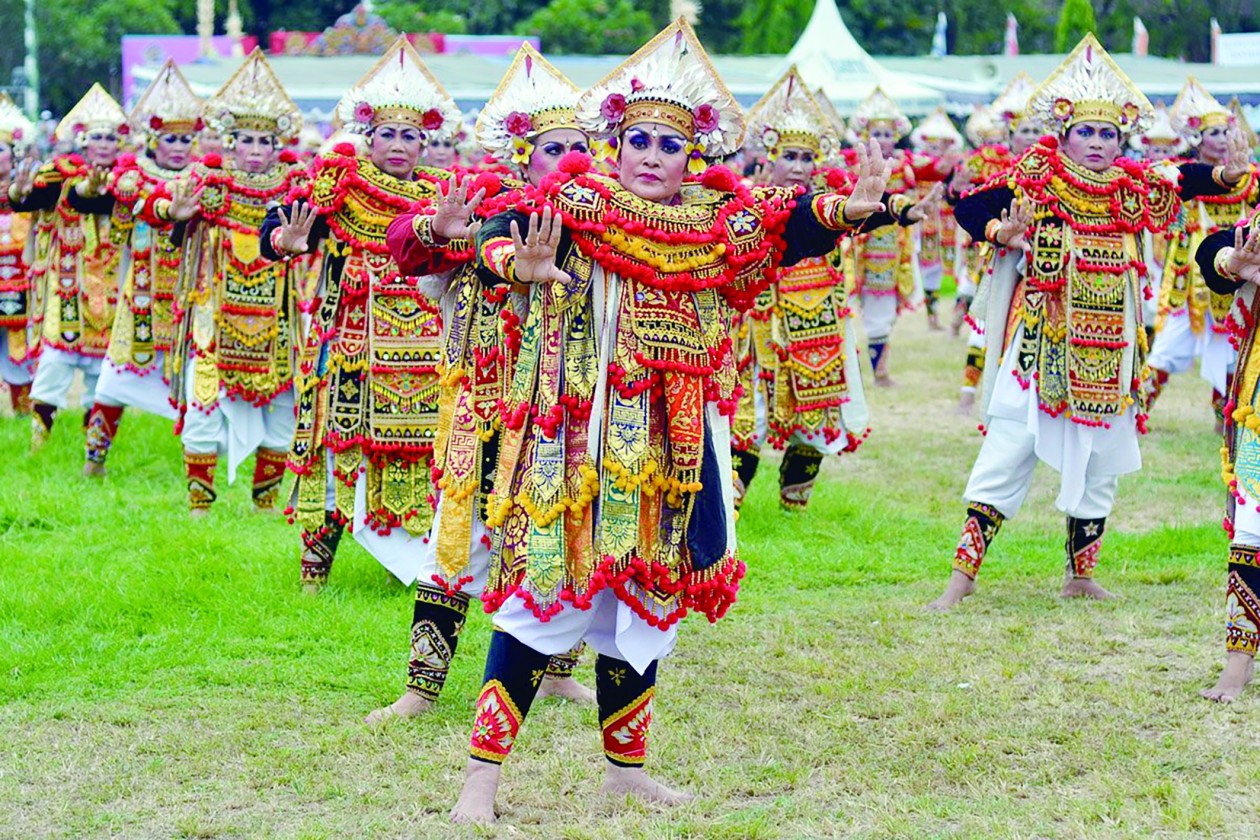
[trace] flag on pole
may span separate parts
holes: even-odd
[[[931,48],[931,56],[936,57],[941,57],[947,55],[947,19],[946,15],[943,11],[939,11],[936,20],[936,25]]]
[[[1005,32],[1003,54],[1007,56],[1019,56],[1018,30],[1018,23],[1013,13],[1008,13]]]
[[[1132,52],[1135,56],[1144,57],[1149,56],[1149,34],[1140,17],[1135,16],[1133,20],[1133,29]]]
[[[1218,64],[1218,40],[1222,32],[1219,22],[1214,16],[1210,20],[1211,46],[1211,64]]]

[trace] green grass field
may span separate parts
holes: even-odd
[[[857,455],[829,463],[808,515],[778,511],[775,464],[764,464],[738,526],[749,573],[738,606],[716,627],[694,618],[684,622],[677,652],[662,664],[649,767],[666,782],[699,794],[697,803],[672,811],[595,798],[602,768],[595,711],[547,699],[536,704],[505,774],[499,827],[456,831],[445,819],[458,789],[490,622],[474,616],[436,714],[369,730],[361,717],[400,693],[412,597],[352,541],[344,540],[331,587],[315,599],[297,591],[297,531],[280,520],[251,514],[247,474],[226,488],[210,521],[189,523],[184,507],[179,444],[162,420],[128,414],[103,483],[82,480],[79,413],[68,411],[45,452],[29,457],[26,423],[0,417],[0,447],[6,454],[0,502],[0,836],[165,838],[520,837],[573,838],[1021,837],[1260,837],[1260,705],[1252,694],[1225,708],[1198,699],[1197,690],[1214,683],[1221,662],[1226,540],[1220,529],[1223,493],[1205,383],[1193,375],[1174,378],[1152,421],[1143,473],[1124,479],[1097,577],[1124,598],[1108,603],[1060,602],[1064,521],[1052,508],[1054,475],[1042,470],[1023,515],[1007,525],[989,556],[976,595],[952,615],[929,615],[921,609],[944,585],[963,512],[959,497],[979,441],[974,422],[954,415],[963,341],[925,331],[919,312],[901,323],[891,359],[900,388],[871,393],[874,434]],[[593,684],[589,660],[577,676]]]

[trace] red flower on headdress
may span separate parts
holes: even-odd
[[[126,136],[130,134],[130,126],[125,123],[120,125],[118,129],[118,133],[123,136]],[[85,129],[84,126],[80,131]]]
[[[639,92],[645,89],[646,85],[642,81],[636,77],[631,79],[631,88],[632,92]]]
[[[203,130],[205,126],[204,119],[199,115],[194,122],[194,131],[199,132]]]
[[[509,134],[516,137],[526,137],[532,128],[532,121],[529,115],[518,111],[514,111],[507,115],[504,125]]]
[[[1202,122],[1201,118],[1197,116],[1192,116],[1187,119],[1187,125],[1191,128],[1196,130],[1201,127]]]
[[[431,131],[435,131],[441,128],[444,122],[444,118],[439,110],[435,108],[431,108],[423,114],[422,124],[425,129]]]
[[[373,107],[367,101],[361,101],[355,106],[354,113],[354,118],[356,122],[365,124],[371,122],[375,112]]]
[[[157,115],[151,115],[149,122],[149,127],[155,131],[160,131],[164,125],[162,118]]]
[[[611,124],[619,123],[624,115],[626,107],[626,101],[624,95],[617,93],[610,93],[603,101],[600,106],[600,110],[601,116]]]
[[[701,133],[707,133],[716,130],[719,125],[719,110],[710,104],[704,103],[697,108],[694,117],[694,126],[697,131]]]
[[[12,133],[12,136],[15,141],[20,141],[23,137],[23,130],[20,128],[15,128]]]

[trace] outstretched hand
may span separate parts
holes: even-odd
[[[91,169],[86,179],[80,181],[76,188],[79,194],[85,198],[103,196],[112,168],[98,166]]]
[[[441,197],[431,222],[431,230],[436,236],[446,240],[473,237],[479,224],[471,221],[472,215],[485,197],[485,189],[479,189],[470,195],[471,185],[470,179],[466,179]]]
[[[283,208],[279,209],[280,226],[275,245],[278,249],[293,254],[303,254],[309,249],[309,238],[316,216],[313,206],[306,202],[299,202],[293,205],[291,217],[287,216]]]
[[[857,179],[846,203],[844,213],[847,221],[854,222],[863,220],[874,214],[886,210],[882,198],[893,170],[893,161],[884,159],[878,143],[872,140],[868,146],[860,144],[856,147],[858,155]]]
[[[1031,246],[1026,238],[1028,229],[1034,220],[1032,204],[1017,197],[1012,201],[1009,211],[1004,209],[999,218],[1000,224],[994,235],[995,240],[1006,248],[1021,250],[1027,254],[1031,254]]]
[[[23,159],[16,167],[14,171],[13,185],[18,196],[24,199],[33,191],[35,174],[39,166],[39,161],[32,159]]]
[[[943,182],[937,182],[927,194],[917,203],[906,211],[906,217],[913,222],[921,222],[930,214],[938,209],[944,194],[944,187]]]
[[[188,221],[200,211],[200,201],[204,188],[196,185],[186,179],[178,179],[172,184],[170,204],[168,211],[169,218],[175,221]]]
[[[510,232],[515,252],[514,272],[517,280],[524,283],[539,283],[549,281],[566,282],[570,277],[554,263],[563,229],[560,214],[554,214],[552,208],[546,207],[540,216],[535,213],[530,215],[526,233],[522,239],[517,221],[511,221]]]
[[[1246,176],[1252,165],[1252,150],[1245,135],[1238,127],[1230,130],[1227,140],[1227,152],[1222,174],[1223,178],[1227,183],[1234,184]]]
[[[1253,225],[1250,235],[1244,238],[1242,227],[1235,229],[1233,248],[1227,249],[1225,260],[1227,270],[1234,278],[1260,286],[1260,225]]]

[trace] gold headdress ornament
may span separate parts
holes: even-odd
[[[993,102],[991,106],[997,118],[1004,120],[1008,127],[1013,128],[1028,112],[1029,100],[1036,88],[1036,84],[1029,74],[1021,71],[1009,83]]]
[[[578,121],[590,134],[612,137],[637,124],[653,123],[671,126],[687,139],[688,167],[694,173],[704,170],[704,157],[722,157],[739,149],[743,139],[745,121],[738,104],[717,73],[689,23],[681,16],[584,94],[577,104]]]
[[[1245,137],[1250,148],[1254,149],[1260,145],[1260,139],[1243,112],[1241,103],[1236,95],[1231,100],[1229,104],[1229,109],[1235,118],[1236,124]]]
[[[241,130],[265,132],[286,143],[299,134],[303,123],[301,111],[285,91],[259,48],[255,48],[245,61],[206,104],[207,123],[215,130],[224,135]]]
[[[962,135],[956,129],[952,121],[943,109],[938,107],[911,132],[911,141],[917,148],[926,142],[937,141],[947,141],[954,146],[961,146],[963,141]]]
[[[34,126],[6,93],[0,92],[0,142],[17,151],[21,151],[34,140],[36,131]]]
[[[820,87],[814,91],[814,97],[821,110],[830,122],[834,133],[837,138],[843,138],[848,131],[846,122],[824,90]]]
[[[185,78],[172,59],[167,59],[130,114],[129,119],[132,129],[140,135],[177,134],[191,134],[201,130],[203,102],[192,90]]]
[[[1192,76],[1187,78],[1170,111],[1170,115],[1173,127],[1184,136],[1193,145],[1197,145],[1201,138],[1202,131],[1207,128],[1230,125],[1233,116],[1231,112],[1206,90],[1196,78]]]
[[[969,142],[977,148],[983,145],[1002,142],[1007,138],[1007,131],[1005,122],[994,110],[991,105],[977,104],[964,124],[964,132]]]
[[[122,108],[99,83],[95,83],[70,111],[59,122],[54,132],[54,138],[58,141],[74,140],[81,145],[86,132],[96,129],[102,129],[117,133],[120,139],[129,132],[127,117]]]
[[[1061,134],[1080,122],[1095,121],[1111,123],[1127,134],[1140,133],[1146,129],[1153,115],[1153,106],[1103,48],[1093,34],[1087,34],[1063,62],[1033,93],[1029,100],[1027,114],[1046,127],[1057,127]]]
[[[862,138],[869,139],[870,128],[882,124],[891,126],[899,140],[911,131],[911,124],[908,118],[888,95],[879,86],[857,107],[850,121],[850,128]]]
[[[1164,104],[1160,103],[1155,108],[1150,127],[1141,135],[1133,135],[1130,139],[1129,147],[1140,151],[1152,145],[1167,147],[1172,147],[1171,151],[1172,155],[1180,155],[1189,150],[1189,144],[1184,136],[1174,128],[1168,109]]]
[[[520,48],[502,80],[477,117],[475,131],[478,142],[485,151],[499,157],[510,157],[514,163],[523,165],[527,163],[534,147],[533,141],[544,132],[560,128],[579,129],[575,111],[579,93],[578,88],[529,44],[525,43]]]
[[[346,131],[363,134],[384,123],[400,123],[413,126],[422,131],[427,139],[443,139],[453,137],[460,127],[461,113],[452,99],[428,68],[405,36],[400,36],[380,60],[341,99],[335,112]]]
[[[746,118],[748,124],[765,150],[769,160],[776,159],[781,149],[788,146],[810,149],[817,155],[831,156],[839,147],[839,138],[832,123],[802,80],[794,64],[747,113]]]

